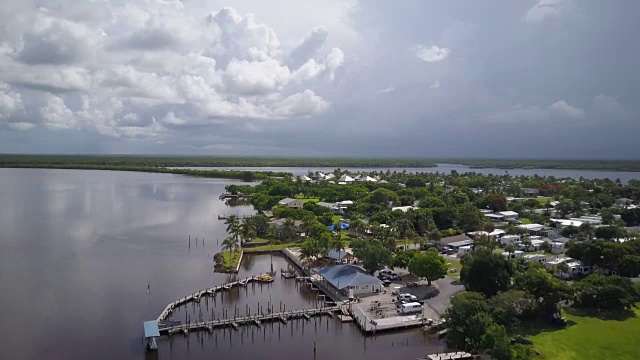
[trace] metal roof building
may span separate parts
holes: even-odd
[[[336,289],[341,291],[353,287],[356,293],[373,292],[380,291],[383,284],[383,282],[377,278],[369,274],[365,271],[358,267],[350,264],[346,264],[342,265],[336,265],[324,267],[318,270],[318,274],[322,276],[326,282]]]

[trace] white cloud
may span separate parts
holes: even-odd
[[[450,49],[433,45],[429,47],[424,46],[420,45],[415,48],[416,56],[420,59],[426,62],[439,62],[445,60],[450,55],[451,51]]]
[[[553,111],[560,114],[567,116],[571,118],[580,120],[585,118],[585,110],[569,105],[565,100],[560,100],[549,106],[549,110]]]
[[[543,21],[549,17],[557,16],[563,11],[565,6],[566,6],[567,0],[539,0],[538,3],[528,10],[525,16],[526,21],[534,23],[538,23]]]
[[[435,80],[437,81],[432,82],[429,87],[432,89],[436,89],[440,88],[441,85],[439,81]]]
[[[379,91],[381,94],[385,93],[389,93],[394,91],[395,89],[396,88],[392,86],[387,88],[386,88]]]
[[[39,112],[43,121],[45,126],[51,129],[57,130],[62,129],[71,129],[76,123],[75,118],[73,113],[66,105],[63,99],[54,95],[47,95],[45,101],[45,105],[41,108]]]
[[[330,24],[307,24],[309,35],[296,46],[283,46],[275,29],[251,14],[242,15],[233,8],[217,8],[204,1],[189,2],[149,0],[142,3],[105,0],[85,4],[80,9],[74,1],[60,0],[55,3],[14,7],[16,21],[9,27],[0,29],[0,81],[7,84],[0,88],[0,118],[10,129],[27,130],[39,125],[54,130],[93,126],[101,134],[126,137],[161,136],[166,132],[165,126],[207,125],[233,119],[280,119],[311,116],[328,110],[329,104],[314,87],[324,87],[318,80],[332,83],[345,58],[341,49],[329,46],[330,29],[340,27],[328,14],[321,16]],[[346,7],[332,2],[330,7],[336,16],[345,12]],[[32,110],[30,114],[18,108],[28,103]],[[8,20],[12,17],[0,10],[0,19]],[[289,60],[296,58],[300,65],[292,68]],[[297,39],[289,37],[286,42],[293,44]],[[267,11],[272,21],[279,18]]]

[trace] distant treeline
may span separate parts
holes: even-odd
[[[451,158],[310,158],[228,157],[206,156],[157,156],[95,155],[0,155],[0,167],[54,167],[71,166],[77,168],[81,166],[120,167],[151,167],[155,168],[176,167],[304,167],[357,168],[412,168],[435,167],[439,163],[459,164],[469,166],[473,168],[491,168],[512,169],[516,168],[533,169],[543,168],[550,169],[598,170],[621,171],[640,171],[640,160],[546,160],[524,159],[473,159]]]
[[[18,164],[28,164],[59,165],[74,164],[120,166],[171,167],[335,167],[435,167],[436,163],[430,160],[421,159],[361,158],[278,158],[256,157],[228,157],[206,156],[136,156],[114,155],[8,155],[0,155],[0,166],[7,167]]]
[[[291,176],[287,173],[265,171],[267,172],[255,171],[227,170],[205,170],[166,168],[162,167],[145,166],[123,165],[78,164],[70,163],[64,164],[60,163],[48,164],[42,162],[38,163],[18,163],[16,162],[6,163],[0,160],[0,168],[44,168],[67,169],[92,170],[132,171],[137,172],[164,173],[203,177],[210,178],[237,179],[248,182],[266,179],[270,177],[276,177]]]
[[[640,160],[570,160],[530,159],[429,159],[437,163],[445,163],[466,165],[472,168],[489,168],[512,169],[518,168],[529,169],[549,169],[594,170],[623,171],[640,171]]]

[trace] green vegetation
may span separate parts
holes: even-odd
[[[238,265],[238,264],[242,256],[242,251],[236,252],[230,251],[226,251],[222,253],[223,266],[226,268],[233,269],[235,269]]]
[[[409,261],[408,266],[409,271],[420,278],[424,278],[428,281],[428,285],[431,286],[431,282],[443,278],[447,275],[448,268],[446,264],[446,260],[441,256],[439,256],[437,251],[435,248],[431,248],[424,253],[420,252],[416,252],[411,260]]]
[[[467,165],[473,168],[491,168],[512,169],[516,168],[535,169],[539,168],[556,169],[631,171],[640,171],[640,161],[636,160],[613,161],[609,160],[543,160],[521,159],[467,159],[445,158],[342,158],[298,158],[292,157],[280,158],[258,157],[179,156],[107,155],[21,155],[5,154],[0,156],[0,167],[56,167],[74,165],[89,165],[111,167],[269,167],[332,167],[336,168],[395,167],[417,168],[422,167],[435,167],[437,163],[443,163]]]
[[[562,314],[571,325],[564,329],[551,328],[547,325],[540,328],[528,327],[528,332],[533,335],[529,338],[534,342],[535,349],[541,352],[544,359],[555,360],[612,359],[620,360],[627,359],[638,359],[639,354],[638,349],[637,338],[640,327],[640,308],[633,309],[633,315],[625,319],[604,319],[585,315],[575,311],[567,311]]]
[[[462,265],[460,261],[452,259],[445,259],[447,264],[451,264],[451,266],[448,266],[448,271],[447,276],[455,280],[459,280],[460,278],[460,274],[462,267]],[[453,268],[454,269],[456,270],[452,272]]]
[[[287,243],[273,244],[263,245],[256,247],[248,248],[244,250],[245,253],[258,252],[268,251],[275,250],[273,251],[280,250],[287,248],[300,247],[302,244],[298,242],[289,242]]]

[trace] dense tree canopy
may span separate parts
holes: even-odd
[[[474,252],[464,255],[462,262],[463,266],[460,279],[465,285],[468,290],[478,292],[490,297],[501,291],[507,291],[510,285],[513,270],[510,262],[506,260],[499,254],[497,254],[488,249],[482,248]]]

